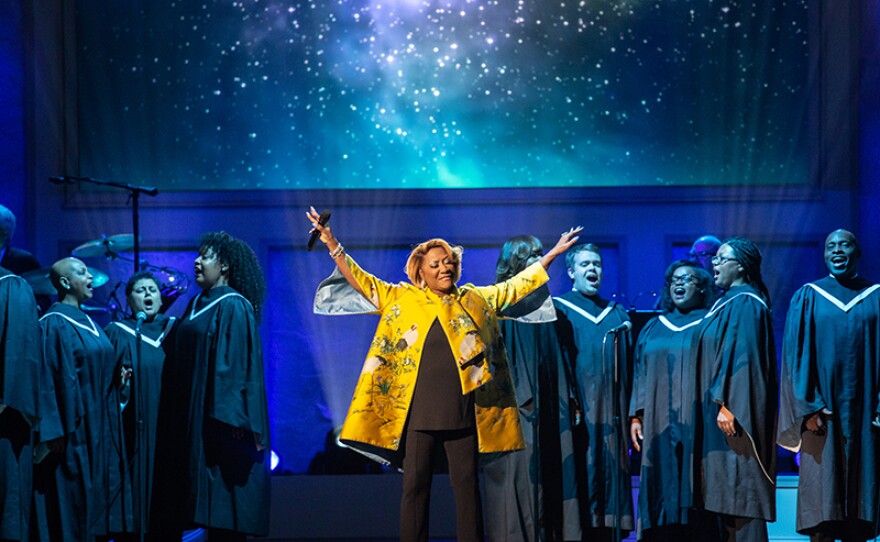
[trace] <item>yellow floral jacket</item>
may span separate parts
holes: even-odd
[[[478,287],[468,284],[459,287],[453,295],[441,297],[407,283],[392,284],[381,280],[361,269],[350,256],[345,257],[372,310],[347,310],[339,308],[340,286],[351,289],[337,273],[334,291],[331,286],[334,276],[322,283],[316,296],[315,313],[378,312],[381,318],[367,355],[340,438],[343,442],[383,463],[398,464],[402,457],[401,440],[415,386],[425,338],[434,320],[438,318],[458,363],[463,394],[475,392],[475,413],[480,453],[496,453],[523,449],[524,445],[514,390],[505,351],[498,326],[497,313],[512,305],[548,281],[547,273],[538,261],[510,280],[492,286]]]

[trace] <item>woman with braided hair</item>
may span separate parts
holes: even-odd
[[[244,540],[247,535],[265,536],[268,532],[269,488],[269,429],[260,340],[257,327],[266,289],[262,272],[254,252],[248,245],[224,232],[203,234],[195,263],[195,280],[202,290],[190,303],[169,341],[171,350],[164,375],[160,426],[165,433],[158,436],[157,476],[151,520],[158,532],[174,535],[184,528],[195,526],[207,528],[209,540]]]
[[[698,404],[695,410],[695,505],[717,517],[726,533],[722,535],[726,541],[744,540],[761,542],[768,539],[766,521],[775,521],[775,430],[777,391],[777,372],[768,293],[761,276],[761,253],[755,244],[745,238],[732,238],[722,244],[713,260],[715,285],[726,292],[705,316],[703,325],[698,333]]]

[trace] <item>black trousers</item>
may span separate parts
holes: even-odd
[[[457,538],[458,542],[483,542],[483,525],[481,503],[478,481],[477,462],[478,451],[476,429],[437,431],[408,430],[406,437],[400,523],[401,542],[424,542],[428,540],[428,522],[431,487],[434,469],[433,460],[436,447],[443,445],[448,459],[450,479],[455,498]]]
[[[870,522],[856,519],[846,519],[848,520],[826,521],[821,523],[810,532],[810,538],[811,542],[833,542],[840,539],[843,542],[862,542],[874,538],[874,534],[876,530],[875,526]]]
[[[724,542],[766,542],[769,540],[768,536],[767,521],[762,519],[749,518],[736,516],[721,515]]]

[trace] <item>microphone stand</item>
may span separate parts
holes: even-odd
[[[135,384],[133,391],[135,395],[135,420],[136,436],[134,449],[136,454],[137,472],[137,531],[140,542],[144,542],[146,507],[146,463],[148,454],[145,439],[145,424],[143,416],[143,395],[141,391],[141,350],[142,340],[141,323],[137,323],[135,330],[135,357],[133,365]]]
[[[608,335],[613,335],[612,409],[613,442],[612,449],[614,456],[613,466],[611,474],[612,482],[612,494],[611,499],[614,512],[614,524],[612,528],[612,542],[620,542],[622,534],[621,522],[622,518],[622,513],[620,502],[621,470],[623,466],[619,464],[621,452],[621,434],[620,375],[619,336],[626,330],[609,330],[603,338],[603,372],[605,367],[605,347]]]
[[[140,256],[139,215],[139,195],[144,194],[154,197],[159,193],[158,189],[154,187],[139,186],[126,183],[119,183],[111,181],[100,180],[88,177],[72,176],[63,175],[56,177],[50,177],[48,180],[54,184],[60,184],[67,185],[82,182],[98,185],[123,189],[129,191],[129,199],[132,203],[132,213],[134,244],[134,273],[141,271]]]
[[[120,313],[122,310],[121,304],[118,298],[117,293],[118,288],[123,285],[123,281],[119,281],[114,287],[107,299],[108,299],[108,304],[111,314],[111,321],[120,320]]]
[[[614,292],[611,296],[611,300],[620,300],[618,301],[624,308],[631,309],[635,309],[635,303],[630,301],[628,297],[624,293],[620,292]]]
[[[620,395],[619,354],[619,341],[620,333],[615,333],[613,345],[614,352],[613,357],[614,361],[613,384],[613,401],[614,447],[615,458],[619,460],[621,454],[620,443],[622,437],[619,433],[621,428]],[[621,479],[620,472],[623,465],[617,465],[613,472],[614,484],[613,501],[616,511],[613,532],[614,542],[621,541],[622,527],[621,529],[622,511],[620,508],[620,493]]]

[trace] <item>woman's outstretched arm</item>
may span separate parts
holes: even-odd
[[[320,241],[326,245],[334,262],[349,284],[363,297],[367,297],[359,284],[354,277],[345,256],[345,251],[343,246],[334,236],[331,229],[328,225],[321,225],[319,221],[320,215],[313,206],[309,210],[306,214],[309,221],[311,222],[312,228],[309,233],[316,232],[320,232]]]

